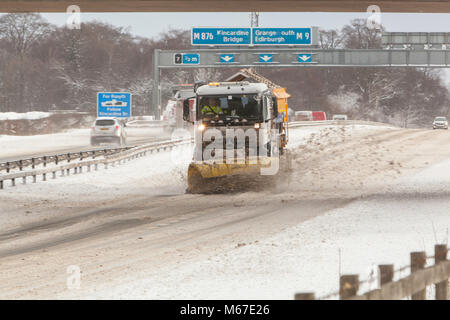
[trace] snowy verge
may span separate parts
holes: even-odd
[[[49,117],[52,114],[48,112],[41,112],[34,111],[30,112],[23,113],[9,112],[0,112],[0,120],[35,120]]]

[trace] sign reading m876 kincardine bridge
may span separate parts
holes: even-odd
[[[253,46],[268,45],[272,46],[287,45],[291,46],[304,45],[317,45],[317,27],[291,28],[292,27],[279,28],[252,28],[212,27],[194,27],[191,31],[191,44],[195,46]]]

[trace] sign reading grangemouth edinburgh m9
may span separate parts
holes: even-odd
[[[253,28],[252,33],[252,41],[253,45],[312,45],[312,28],[308,27],[306,28]]]
[[[106,117],[127,118],[131,117],[131,93],[127,93],[115,92],[110,93],[98,92],[97,95],[97,117]]]

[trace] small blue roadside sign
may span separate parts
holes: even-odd
[[[198,53],[176,53],[174,56],[174,64],[199,64],[200,62],[200,57]]]
[[[193,27],[191,30],[191,45],[224,45],[228,46],[233,45],[251,45],[251,28],[221,27],[217,28],[213,27]]]
[[[297,55],[297,62],[300,63],[311,63],[312,61],[312,54],[310,53],[302,53]]]
[[[220,62],[223,63],[233,63],[235,62],[234,55],[235,54],[220,54]]]
[[[273,61],[273,54],[269,54],[263,53],[265,54],[259,54],[259,62],[262,63],[272,63]]]
[[[98,92],[97,95],[97,117],[106,117],[127,118],[131,117],[131,93],[126,93],[114,92],[110,93]]]
[[[312,28],[308,27],[306,28],[253,28],[252,37],[252,41],[253,45],[312,45]]]

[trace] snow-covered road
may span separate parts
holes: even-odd
[[[186,150],[174,155],[168,152],[139,159],[114,168],[39,183],[7,188],[0,193],[0,298],[101,298],[236,299],[292,299],[295,292],[314,290],[318,296],[337,289],[340,268],[342,273],[358,273],[365,279],[374,265],[382,263],[407,264],[410,251],[427,249],[431,253],[433,243],[445,241],[448,237],[450,200],[450,135],[447,131],[411,130],[365,126],[341,126],[293,129],[289,135],[294,161],[294,171],[289,180],[281,183],[274,189],[258,192],[204,196],[184,194],[186,168],[190,157],[184,157]],[[78,265],[82,271],[81,288],[69,290],[66,285],[67,266]]]
[[[25,157],[29,157],[67,152],[75,152],[83,150],[89,150],[100,149],[103,147],[92,147],[90,144],[90,129],[74,129],[62,133],[28,136],[14,136],[0,135],[0,162],[15,160]],[[134,145],[139,143],[155,141],[162,139],[167,139],[171,137],[163,132],[162,128],[130,128],[127,128],[128,138],[128,145]]]

